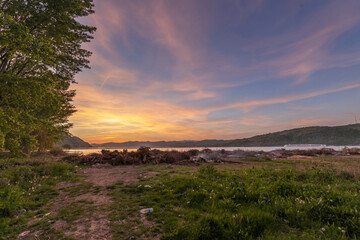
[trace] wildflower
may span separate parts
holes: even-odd
[[[296,203],[301,205],[305,204],[305,201],[299,198],[296,198],[295,201]]]

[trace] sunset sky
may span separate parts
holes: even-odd
[[[95,0],[95,14],[80,21],[98,27],[94,40],[83,47],[92,51],[91,67],[75,77],[79,84],[72,86],[78,91],[74,102],[78,111],[69,119],[74,124],[71,133],[91,143],[120,142],[132,140],[148,141],[167,140],[235,139],[291,128],[316,125],[338,125],[355,123],[355,114],[360,121],[360,0],[352,0],[180,0]]]

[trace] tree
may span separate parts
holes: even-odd
[[[69,90],[70,84],[75,83],[74,76],[84,68],[88,68],[90,51],[82,48],[82,44],[90,41],[95,30],[94,27],[81,24],[78,19],[93,13],[93,0],[0,0],[0,149],[5,148],[16,154],[26,153],[39,147],[37,139],[41,139],[37,134],[44,134],[54,141],[61,139],[71,126],[67,118],[76,110],[71,102],[76,92]]]

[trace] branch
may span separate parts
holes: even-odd
[[[0,55],[5,55],[6,53],[6,47],[3,47],[0,51]]]
[[[2,61],[0,65],[0,72],[5,72],[5,70],[7,66],[8,63],[8,59],[6,59]]]
[[[14,61],[15,60],[12,59],[8,60],[7,66],[6,66],[4,71],[7,72],[9,72],[11,66]]]
[[[0,60],[1,60],[5,59],[8,55],[6,51],[4,53],[0,58]]]
[[[0,9],[1,10],[3,10],[5,6],[9,1],[10,0],[4,0],[4,1],[1,6]]]
[[[23,66],[21,66],[19,70],[19,71],[15,74],[19,76],[21,73],[26,67],[29,63],[30,62],[28,58],[23,64]]]

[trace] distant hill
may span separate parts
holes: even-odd
[[[232,141],[233,140],[204,140],[198,141],[187,140],[183,141],[160,141],[156,142],[144,141],[132,141],[120,143],[111,142],[102,144],[92,144],[93,147],[102,148],[123,148],[134,149],[143,146],[154,148],[166,148],[187,147],[215,147],[221,145],[223,145]]]
[[[87,148],[92,147],[92,145],[86,142],[78,137],[74,136],[69,136],[63,141],[57,144],[58,145],[69,148],[73,149],[76,148]]]
[[[234,140],[223,145],[224,146],[282,146],[288,144],[315,144],[338,145],[360,145],[360,124],[354,124],[350,125],[331,127],[319,127],[321,126],[299,128],[288,130],[272,133],[260,135],[249,138],[241,139]]]
[[[181,141],[160,141],[156,142],[142,141],[132,141],[120,143],[111,142],[102,144],[92,144],[93,147],[104,148],[138,148],[141,146],[145,146],[153,148],[165,148],[188,147],[240,147],[263,146],[283,146],[287,144],[315,144],[338,145],[360,145],[360,124],[352,124],[352,125],[329,127],[325,127],[319,126],[299,128],[260,135],[248,138],[232,140],[211,140],[193,141],[189,140]]]

